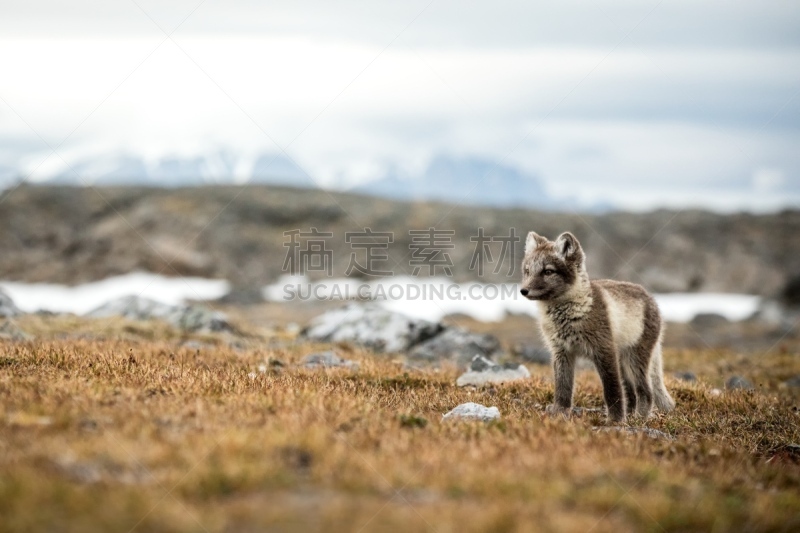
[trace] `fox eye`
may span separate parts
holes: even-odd
[[[555,270],[551,268],[548,268],[543,271],[543,274],[547,276],[555,274],[556,272]]]

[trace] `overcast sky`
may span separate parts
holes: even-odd
[[[483,157],[519,167],[540,178],[551,194],[610,201],[628,208],[699,205],[721,209],[768,209],[800,203],[800,4],[788,1],[653,1],[575,2],[412,0],[394,2],[254,1],[18,1],[0,0],[0,169],[19,169],[34,182],[64,171],[63,159],[71,163],[123,153],[155,158],[228,151],[241,160],[237,172],[243,180],[257,155],[284,151],[322,185],[344,187],[380,177],[393,167],[414,176],[436,155]]]

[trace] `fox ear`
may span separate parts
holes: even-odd
[[[558,253],[564,260],[568,260],[582,256],[582,249],[580,244],[576,237],[569,232],[564,232],[555,240],[555,246]]]
[[[546,238],[539,235],[532,231],[528,233],[525,246],[525,251],[528,252],[533,250],[539,246],[548,242]]]

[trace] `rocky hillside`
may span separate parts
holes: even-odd
[[[388,260],[373,267],[400,275],[412,273],[409,229],[455,230],[452,249],[445,250],[453,261],[453,274],[458,280],[478,279],[478,271],[469,268],[475,245],[470,239],[482,227],[486,236],[505,236],[512,227],[522,238],[529,229],[552,238],[566,229],[576,234],[588,252],[588,266],[593,277],[615,277],[643,283],[654,291],[721,291],[779,295],[800,273],[800,210],[768,215],[721,215],[697,211],[674,212],[661,211],[645,214],[615,213],[596,215],[456,206],[439,203],[406,203],[324,191],[262,186],[241,187],[229,186],[169,189],[123,187],[91,189],[50,186],[24,186],[0,196],[0,279],[75,284],[135,270],[230,279],[239,288],[254,288],[280,277],[286,254],[284,231],[311,229],[333,232],[326,245],[332,252],[332,275],[344,276],[353,250],[345,241],[345,232],[364,228],[395,233]],[[483,281],[517,281],[522,244],[517,244],[515,255],[495,274],[493,264],[486,264]],[[499,241],[490,246],[495,261],[501,253]],[[355,252],[363,264],[363,249]],[[516,270],[509,276],[507,268],[513,264]]]

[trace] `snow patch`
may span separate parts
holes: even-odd
[[[286,277],[264,288],[262,292],[266,300],[276,302],[287,301],[287,296],[303,299],[349,300],[360,299],[373,300],[385,309],[414,318],[436,322],[450,314],[463,314],[484,322],[495,322],[503,320],[508,314],[521,314],[538,317],[538,305],[521,296],[516,283],[501,284],[465,283],[460,284],[446,278],[416,278],[404,276],[371,280],[357,280],[350,278],[335,278],[314,282],[303,276]],[[718,314],[732,321],[740,321],[752,316],[759,308],[761,297],[743,294],[709,293],[672,293],[654,295],[664,319],[670,322],[690,322],[697,314],[708,313]]]
[[[446,278],[416,278],[405,276],[367,280],[339,277],[311,283],[305,276],[286,276],[261,290],[266,301],[281,302],[293,299],[372,300],[386,310],[403,314],[411,318],[437,322],[447,315],[463,314],[484,322],[500,322],[509,314],[538,315],[538,305],[520,296],[517,284],[458,283]],[[84,314],[114,299],[136,295],[170,305],[180,305],[189,300],[214,300],[228,293],[231,286],[226,280],[189,277],[173,278],[145,272],[135,272],[73,287],[55,284],[8,282],[0,281],[0,287],[23,312],[45,311]],[[757,311],[762,300],[759,296],[740,294],[708,293],[672,293],[655,295],[664,319],[671,322],[688,322],[701,313],[716,313],[731,321],[745,320]]]
[[[0,282],[0,288],[8,294],[20,310],[25,312],[48,311],[59,313],[85,314],[115,299],[132,295],[150,299],[169,305],[180,305],[189,300],[213,300],[223,296],[229,292],[230,286],[228,281],[192,277],[172,278],[145,272],[135,272],[110,278],[99,281],[70,287],[65,285],[36,283]]]
[[[654,295],[662,315],[665,320],[673,322],[689,322],[699,314],[711,313],[720,315],[731,321],[739,321],[747,319],[757,311],[761,302],[761,297],[752,295],[720,293],[673,293]]]

